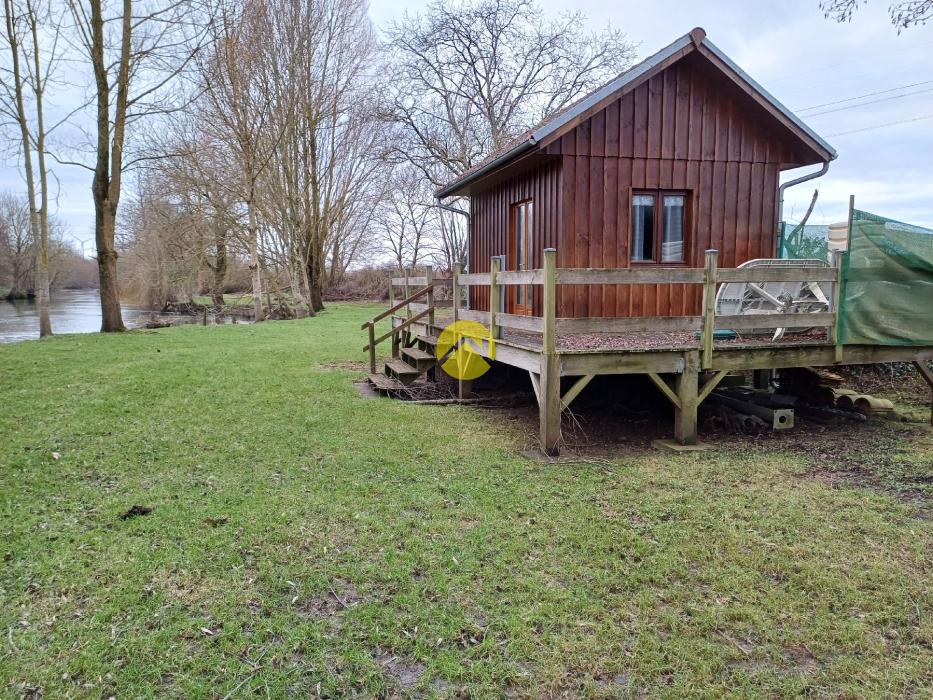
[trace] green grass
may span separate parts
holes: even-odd
[[[236,307],[240,306],[245,307],[250,307],[253,302],[253,294],[244,293],[242,294],[223,294],[224,306]],[[213,304],[211,295],[195,295],[191,297],[193,303],[209,306]]]
[[[543,463],[521,456],[529,425],[492,410],[361,399],[350,380],[362,374],[360,322],[379,307],[345,304],[307,320],[65,337],[0,347],[0,553],[0,695],[19,696],[40,689],[46,697],[204,697],[393,695],[487,697],[772,696],[929,697],[932,690],[931,522],[891,496],[865,488],[835,487],[808,477],[805,456],[738,449],[679,457],[632,450],[607,462]],[[153,507],[150,515],[121,520],[118,516],[135,504]]]

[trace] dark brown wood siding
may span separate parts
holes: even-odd
[[[702,268],[706,248],[719,249],[719,266],[732,267],[755,257],[773,257],[776,245],[777,190],[781,168],[809,161],[791,137],[758,105],[699,56],[692,54],[628,92],[542,149],[561,161],[499,184],[472,197],[473,221],[471,256],[474,271],[488,271],[490,255],[506,253],[510,204],[531,197],[535,202],[535,266],[540,266],[541,249],[554,245],[558,251],[558,267],[629,267],[630,206],[632,189],[687,190],[688,197],[686,265]],[[700,312],[700,285],[656,286],[563,287],[558,294],[558,316],[595,316],[692,315]],[[471,300],[477,308],[487,309],[488,293],[477,291]]]
[[[535,243],[533,247],[533,265],[540,268],[543,264],[542,255],[544,247],[557,247],[558,243],[561,196],[561,163],[560,158],[471,196],[471,215],[470,266],[472,272],[489,272],[491,257],[509,254],[510,216],[511,205],[526,200],[533,200],[532,232]],[[488,310],[488,288],[471,288],[470,302],[473,309]],[[535,308],[540,308],[540,289],[535,292]],[[506,262],[509,269],[514,269],[514,260]]]

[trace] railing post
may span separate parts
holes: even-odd
[[[842,280],[842,274],[843,252],[834,249],[833,254],[833,265],[835,272],[835,280],[833,292],[832,309],[834,316],[831,331],[831,341],[834,346],[834,361],[838,363],[842,361],[843,347],[841,342],[840,311]]]
[[[404,298],[407,299],[411,294],[409,283],[409,279],[411,275],[411,267],[406,267],[404,274]],[[410,318],[411,314],[410,303],[407,303],[405,308],[407,317]]]
[[[369,348],[370,370],[372,374],[376,373],[376,354],[375,331],[375,324],[371,322],[368,327],[369,343]]]
[[[425,267],[425,273],[426,285],[429,289],[426,299],[429,309],[428,321],[429,327],[433,327],[435,320],[435,313],[434,309],[435,301],[435,294],[433,284],[433,268],[430,264]]]
[[[843,354],[844,348],[842,343],[840,322],[841,316],[842,288],[844,284],[843,271],[845,259],[850,249],[851,243],[855,201],[854,195],[850,195],[847,222],[847,232],[845,252],[835,251],[836,258],[834,261],[837,273],[834,291],[834,308],[835,316],[833,329],[834,361],[838,364],[843,362]]]
[[[458,278],[462,270],[462,265],[459,263],[455,263],[453,267],[452,276],[451,288],[453,315],[453,320],[456,322],[459,318],[460,290]]]
[[[716,292],[718,259],[718,251],[714,249],[706,250],[703,297],[703,322],[701,334],[701,348],[702,356],[701,367],[706,370],[712,366],[712,357],[714,344]]]
[[[543,327],[539,379],[539,406],[541,447],[546,454],[557,455],[559,448],[561,407],[560,390],[560,358],[556,351],[556,249],[544,249],[543,292]]]
[[[500,270],[500,259],[495,256],[491,258],[490,265],[489,310],[489,327],[490,337],[498,340],[501,336],[501,331],[497,324],[497,317],[500,306],[500,299],[501,289],[497,282],[497,275]]]

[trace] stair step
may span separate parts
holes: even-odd
[[[384,371],[387,376],[397,379],[406,385],[410,384],[422,374],[415,368],[400,359],[390,359],[385,362]]]
[[[417,348],[402,348],[401,353],[407,363],[415,367],[420,372],[424,372],[434,366],[436,359],[434,354]]]
[[[426,334],[416,335],[419,348],[428,352],[433,352],[438,342],[438,336]]]
[[[379,392],[384,393],[398,391],[405,388],[405,384],[394,378],[381,374],[370,374],[368,377],[369,382]]]

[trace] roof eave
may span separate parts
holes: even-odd
[[[507,162],[529,151],[537,145],[537,141],[532,134],[529,139],[518,144],[477,170],[462,178],[451,182],[443,188],[436,191],[435,195],[436,199],[442,199],[456,194],[472,183],[488,174]]]

